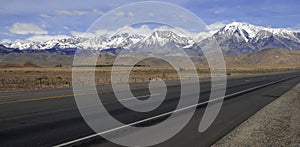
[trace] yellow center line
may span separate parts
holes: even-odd
[[[5,98],[19,96],[30,95],[31,94],[32,96],[33,93],[23,93],[21,94],[12,94],[4,95],[0,96],[0,98]],[[41,94],[52,93],[56,91],[45,91],[43,92],[34,92],[35,95],[36,94]],[[73,89],[67,89],[63,90],[59,90],[58,92],[71,91],[73,91]],[[31,92],[29,91],[16,91],[19,92]],[[167,86],[177,85],[178,84],[171,84]]]
[[[0,96],[0,98],[5,98],[15,96],[20,96],[32,94],[33,93],[23,93],[21,94],[12,94]],[[42,92],[36,92],[33,94],[41,94],[52,93],[55,91],[46,91]],[[70,89],[68,90],[59,90],[59,92],[68,91],[70,91]],[[29,91],[20,91],[23,92],[31,92]]]
[[[49,96],[45,97],[31,98],[16,100],[1,102],[0,101],[0,105],[14,103],[26,102],[35,101],[45,100],[52,99],[64,98],[72,96],[76,96],[91,95],[96,93],[92,93],[88,94],[76,94],[78,95],[70,94],[58,96]],[[97,93],[97,94],[101,94],[106,93],[115,92],[112,90],[104,90],[106,91],[98,92]],[[141,87],[143,88],[133,88],[130,90],[139,90],[148,89],[145,87]],[[169,86],[176,86],[180,84],[168,84],[170,85],[166,85]],[[116,91],[119,92],[123,92],[121,91]],[[128,90],[124,90],[122,91],[126,91]]]

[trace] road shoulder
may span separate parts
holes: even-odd
[[[266,106],[240,125],[218,141],[212,147],[225,146],[299,146],[300,144],[300,109],[300,83],[294,87],[282,96]]]

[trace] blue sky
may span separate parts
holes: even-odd
[[[7,39],[13,40],[20,39],[25,39],[37,35],[47,36],[60,35],[62,38],[65,35],[72,35],[72,32],[85,32],[94,21],[105,13],[122,5],[132,3],[138,1],[128,0],[47,0],[2,0],[0,7],[0,40]],[[206,24],[224,24],[236,21],[246,22],[257,25],[272,27],[279,27],[299,29],[300,27],[300,0],[175,0],[167,0],[164,2],[169,2],[183,7],[191,11],[201,18]]]

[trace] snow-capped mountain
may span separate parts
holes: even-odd
[[[155,31],[148,37],[147,37],[136,44],[135,46],[141,48],[153,47],[154,46],[159,48],[168,47],[176,47],[185,48],[190,45],[194,44],[194,40],[191,38],[186,37],[182,37],[178,35],[173,32],[169,31]]]
[[[80,48],[89,50],[109,52],[118,53],[114,50],[124,50],[135,51],[137,48],[148,49],[154,48],[161,49],[184,48],[190,55],[194,55],[196,56],[201,55],[201,49],[211,42],[214,39],[216,39],[224,53],[229,54],[236,55],[252,53],[259,51],[266,48],[277,48],[291,50],[300,50],[300,32],[289,29],[270,28],[252,25],[252,24],[238,22],[234,22],[226,25],[218,31],[205,39],[197,41],[189,37],[179,35],[171,31],[164,30],[162,31],[157,30],[148,36],[141,34],[132,34],[126,33],[120,34],[110,37],[105,37],[103,36],[87,38],[81,37],[74,37],[62,39],[56,39],[43,42],[20,42],[6,43],[2,44],[0,53],[4,54],[11,52],[33,52],[46,51],[68,53],[74,53],[76,49]]]
[[[253,25],[246,23],[234,22],[227,25],[214,34],[213,36],[218,42],[221,48],[225,53],[237,55],[242,54],[254,53],[255,52],[267,48],[276,48],[292,50],[300,50],[300,37],[299,39],[300,32],[295,31],[288,29],[273,28],[269,28],[258,26]],[[207,38],[201,42],[208,42],[212,38]]]
[[[6,43],[3,45],[9,48],[13,48],[23,50],[29,49],[40,50],[55,48],[65,49],[66,48],[76,48],[78,43],[80,43],[80,40],[77,38],[64,38],[66,39],[49,40],[51,41],[41,42],[18,42],[20,41],[13,43]]]
[[[120,34],[107,38],[102,36],[98,37],[90,38],[79,38],[80,40],[77,45],[78,48],[96,50],[100,50],[98,51],[114,48],[122,48],[126,49],[131,47],[133,45],[145,38],[145,37],[141,35],[124,33],[125,34]]]

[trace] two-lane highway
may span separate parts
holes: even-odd
[[[55,89],[0,93],[0,146],[49,146],[74,143],[78,145],[85,143],[84,145],[95,145],[108,146],[115,145],[98,137],[93,137],[95,133],[85,122],[78,111],[71,88],[69,89]],[[232,129],[245,120],[264,106],[278,97],[295,85],[300,82],[300,71],[287,73],[264,75],[229,79],[227,83],[226,94],[228,98],[224,103],[220,112],[216,120],[208,130],[202,133],[198,132],[199,123],[205,107],[201,107],[197,110],[192,119],[185,128],[174,137],[158,146],[198,146],[200,145],[207,146],[213,143]],[[166,98],[163,104],[153,111],[146,113],[133,113],[123,107],[116,101],[115,96],[109,85],[102,86],[98,87],[98,94],[109,112],[124,123],[133,123],[145,119],[157,116],[164,113],[170,112],[176,108],[180,94],[180,86],[177,81],[169,82],[169,84]],[[135,95],[142,99],[147,98],[150,94],[146,83],[132,84],[132,90]],[[199,83],[201,88],[199,103],[206,102],[209,98],[211,85],[209,81],[204,80]],[[125,97],[121,101],[129,101],[133,98]]]

